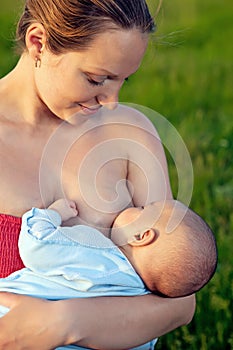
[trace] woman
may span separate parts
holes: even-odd
[[[14,69],[0,81],[0,102],[1,162],[4,166],[0,174],[1,212],[0,244],[1,248],[1,278],[22,266],[17,249],[17,243],[21,214],[33,206],[44,207],[59,197],[66,196],[78,203],[80,220],[101,230],[105,235],[118,212],[130,205],[143,205],[148,202],[172,197],[163,149],[154,128],[144,116],[132,109],[117,105],[119,90],[126,79],[138,69],[147,46],[149,32],[153,31],[154,25],[145,2],[137,0],[88,0],[84,1],[64,0],[28,0],[17,30],[18,41],[22,48],[20,60]],[[153,295],[130,298],[113,298],[77,299],[53,302],[2,293],[0,297],[0,303],[11,308],[10,312],[0,320],[0,349],[52,349],[58,346],[74,343],[91,348],[108,349],[125,349],[144,343],[190,321],[193,315],[195,302],[194,296],[177,299],[163,299]]]

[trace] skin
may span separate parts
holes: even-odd
[[[22,55],[15,69],[0,81],[0,139],[1,145],[0,162],[5,165],[0,174],[0,196],[5,199],[0,203],[0,212],[20,216],[31,207],[47,207],[55,200],[62,197],[68,197],[79,204],[79,216],[66,224],[87,223],[101,230],[104,234],[108,235],[110,225],[118,213],[124,208],[131,205],[143,205],[148,202],[171,197],[165,156],[157,134],[150,122],[138,112],[122,106],[117,107],[118,94],[124,80],[138,69],[146,48],[148,38],[135,29],[128,31],[118,30],[100,34],[85,52],[70,52],[57,56],[48,51],[46,47],[46,34],[41,24],[33,23],[27,31],[26,40],[27,51]],[[51,349],[59,345],[77,342],[81,345],[105,349],[122,349],[133,346],[165,333],[191,320],[195,306],[195,297],[190,297],[169,301],[153,296],[129,298],[96,298],[88,300],[69,300],[61,302],[52,302],[21,296],[0,293],[0,303],[11,308],[10,312],[0,320],[0,349]],[[41,68],[35,68],[35,58],[41,58]],[[98,325],[94,320],[99,319]]]
[[[144,282],[149,290],[158,294],[164,293],[163,288],[164,284],[161,281],[161,276],[164,276],[164,270],[160,263],[166,258],[166,264],[169,265],[174,261],[169,256],[168,249],[171,245],[171,243],[175,243],[175,246],[179,245],[180,235],[182,236],[182,225],[170,234],[166,233],[167,224],[172,217],[172,211],[175,205],[181,209],[176,211],[175,216],[179,215],[179,211],[185,212],[186,208],[175,200],[164,202],[156,202],[140,207],[132,207],[122,211],[114,221],[111,232],[111,238],[115,244],[122,245],[118,248],[124,253]],[[176,296],[184,296],[181,294],[176,294]],[[182,263],[179,267],[182,268]],[[183,281],[178,281],[182,284]],[[158,281],[161,283],[154,283]]]

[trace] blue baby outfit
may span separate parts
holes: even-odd
[[[150,293],[126,257],[114,243],[97,230],[88,226],[82,225],[78,225],[70,227],[61,227],[61,216],[55,211],[34,208],[23,215],[22,222],[22,226],[19,238],[19,249],[21,258],[26,267],[20,270],[15,272],[6,278],[0,279],[0,291],[5,291],[53,300],[57,300],[75,298],[82,298],[104,296],[129,296],[142,295]],[[133,349],[148,350],[153,349],[156,340]],[[86,349],[82,347],[69,345],[57,348],[57,350],[74,349]],[[0,306],[0,316],[4,315],[9,309]]]

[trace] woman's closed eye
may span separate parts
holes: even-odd
[[[87,79],[90,84],[94,86],[103,86],[105,82],[106,79],[105,79],[101,81],[97,81],[93,79],[89,78]]]
[[[86,73],[86,77],[88,82],[89,82],[90,85],[95,86],[100,86],[104,85],[105,81],[110,78],[106,75],[104,75],[98,76],[100,75],[90,74]]]
[[[110,77],[107,77],[100,81],[98,81],[88,76],[88,78],[87,79],[89,83],[93,86],[103,86],[104,84],[107,79],[110,80],[114,80]],[[128,82],[129,78],[128,77],[123,81]]]

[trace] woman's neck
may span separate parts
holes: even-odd
[[[10,73],[0,80],[0,102],[1,100],[0,114],[6,119],[15,123],[24,123],[33,127],[44,122],[48,124],[48,116],[52,119],[56,119],[54,115],[50,112],[40,99],[37,93],[35,83],[34,81],[33,68],[27,54],[25,53],[20,58],[15,68]]]

